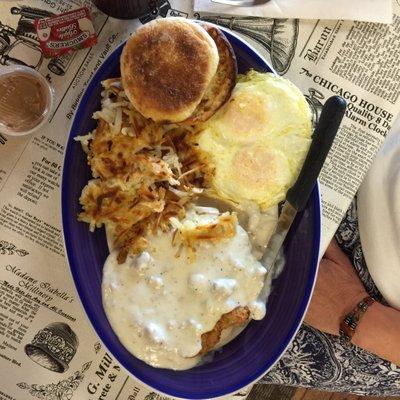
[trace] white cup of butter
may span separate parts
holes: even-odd
[[[0,133],[12,136],[25,136],[37,130],[47,122],[53,106],[53,92],[52,88],[45,78],[37,71],[27,66],[14,65],[12,66],[0,67]]]

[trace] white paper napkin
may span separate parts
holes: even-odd
[[[392,23],[392,0],[271,0],[264,5],[245,7],[231,6],[214,3],[210,0],[195,0],[194,5],[195,11],[222,14],[252,16],[276,18],[324,19],[337,19],[354,20],[387,23]]]

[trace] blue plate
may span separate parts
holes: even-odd
[[[234,340],[225,346],[215,356],[212,362],[186,371],[175,371],[153,368],[131,355],[118,340],[107,319],[102,305],[101,290],[102,270],[108,251],[104,229],[98,229],[93,233],[89,232],[88,225],[77,221],[77,216],[80,211],[79,198],[82,190],[91,176],[81,144],[72,140],[76,136],[85,134],[95,128],[95,121],[91,119],[92,113],[100,108],[101,81],[108,78],[120,76],[119,63],[122,46],[119,46],[103,63],[90,82],[77,110],[66,148],[62,181],[62,214],[65,243],[68,259],[77,290],[87,314],[95,330],[105,345],[122,366],[141,381],[157,390],[172,396],[193,399],[207,399],[232,393],[248,385],[266,373],[281,356],[299,328],[310,298],[317,271],[320,236],[320,201],[318,188],[316,185],[305,210],[297,216],[285,244],[286,264],[282,273],[273,283],[273,289],[268,302],[266,317],[261,321],[253,322]],[[224,30],[236,53],[239,69],[242,73],[252,68],[259,71],[272,71],[266,61],[253,49],[241,39],[229,31]]]

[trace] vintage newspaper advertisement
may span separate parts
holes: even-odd
[[[290,79],[300,87],[306,96],[316,122],[326,99],[333,94],[340,94],[349,102],[345,119],[321,175],[321,186],[323,210],[323,235],[321,249],[325,249],[375,155],[387,134],[399,110],[400,79],[397,63],[397,51],[400,41],[400,5],[394,2],[394,17],[391,25],[335,20],[306,21],[193,14],[191,1],[161,1],[157,13],[143,16],[140,20],[120,21],[108,17],[96,10],[89,0],[32,0],[27,1],[4,1],[0,3],[0,65],[19,64],[32,66],[46,77],[55,90],[55,106],[49,124],[31,136],[19,138],[0,136],[0,377],[0,399],[18,400],[23,399],[168,399],[127,375],[100,342],[90,325],[75,290],[64,253],[61,226],[60,197],[60,178],[64,148],[76,108],[88,82],[107,56],[137,27],[151,19],[169,16],[191,17],[217,23],[233,30],[251,43],[270,63],[277,73]],[[33,21],[37,18],[66,11],[83,5],[90,7],[99,42],[96,46],[50,60],[43,57],[33,27]],[[247,390],[229,397],[245,398]],[[43,348],[47,349],[47,356],[43,357]]]

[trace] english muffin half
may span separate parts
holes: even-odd
[[[215,26],[208,23],[200,23],[214,41],[217,47],[219,56],[219,61],[217,70],[201,101],[189,118],[183,122],[186,124],[194,124],[199,122],[203,122],[210,118],[230,97],[232,91],[236,83],[237,73],[237,61],[232,47],[222,31]]]
[[[121,56],[121,74],[124,90],[135,108],[143,115],[156,121],[180,122],[190,117],[201,101],[216,73],[219,61],[217,46],[209,34],[198,24],[182,18],[167,18],[153,20],[140,28],[128,39]]]

